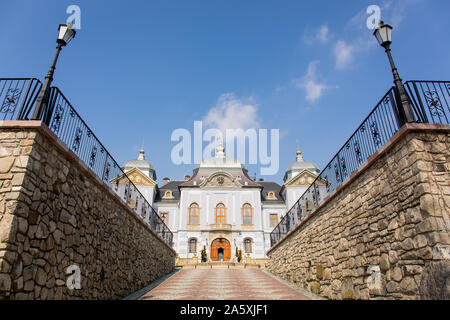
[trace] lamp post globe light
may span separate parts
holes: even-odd
[[[57,61],[62,47],[67,45],[76,35],[76,31],[72,28],[72,24],[69,23],[68,25],[60,24],[58,29],[57,42],[56,52],[54,58],[47,75],[46,75],[44,84],[42,88],[36,101],[36,106],[32,118],[34,120],[41,120],[43,116],[44,110],[48,103],[49,99],[50,90],[50,86],[53,80],[54,70],[55,70]]]
[[[401,106],[402,110],[399,110],[400,114],[404,114],[406,122],[415,122],[414,116],[408,96],[404,87],[401,79],[392,57],[390,46],[392,42],[392,26],[386,24],[382,21],[379,21],[379,26],[373,33],[375,37],[379,43],[385,50],[388,56],[389,61],[391,66],[395,85],[401,101]]]

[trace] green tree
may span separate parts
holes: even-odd
[[[206,250],[206,246],[204,246],[202,251],[201,252],[201,260],[202,262],[206,262],[207,256]]]

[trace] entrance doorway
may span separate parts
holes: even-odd
[[[228,240],[223,238],[218,238],[213,241],[211,245],[211,254],[210,256],[212,261],[230,261],[231,257],[231,246]]]

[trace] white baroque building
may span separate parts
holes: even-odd
[[[145,157],[145,153],[142,148],[137,159],[126,162],[122,168],[127,175],[174,234],[173,247],[181,259],[200,257],[202,249],[206,249],[208,261],[236,261],[236,249],[242,250],[242,256],[258,260],[266,258],[266,253],[270,246],[270,234],[282,217],[294,204],[319,174],[319,169],[313,163],[305,161],[300,151],[297,151],[296,161],[289,166],[284,177],[282,186],[275,182],[256,181],[249,177],[248,172],[244,165],[237,160],[226,157],[223,146],[216,149],[215,157],[203,160],[193,171],[192,176],[186,176],[184,180],[171,180],[165,177],[163,185],[157,186],[155,168]],[[124,188],[118,188],[117,193],[122,193]]]

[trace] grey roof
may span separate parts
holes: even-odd
[[[308,170],[316,175],[320,174],[320,170],[314,163],[307,161],[305,161],[299,149],[296,154],[296,161],[290,164],[288,168],[285,173],[285,174],[283,179],[285,183],[298,173],[302,172],[304,170]]]
[[[152,164],[149,161],[145,160],[139,160],[135,159],[137,160],[131,160],[126,162],[123,166],[125,168],[137,168],[141,169],[154,170],[154,168]]]
[[[185,182],[184,180],[176,180],[168,182],[166,185],[159,187],[155,197],[155,202],[170,202],[179,201],[180,199],[180,193],[179,186]],[[172,191],[172,193],[173,199],[163,199],[164,196],[166,191],[168,191],[168,190]]]
[[[319,169],[314,163],[307,161],[301,161],[297,162],[297,161],[293,163],[288,167],[287,171],[298,170],[305,170],[307,169],[314,172],[319,170]]]
[[[133,160],[127,161],[122,167],[123,171],[127,172],[128,171],[133,169],[136,168],[140,170],[145,174],[149,176],[154,180],[156,181],[156,179],[157,179],[155,170],[153,166],[150,162],[145,159],[145,152],[143,148],[140,149],[138,158]]]
[[[269,181],[258,181],[258,185],[259,184],[264,187],[263,188],[261,192],[261,201],[265,203],[284,203],[284,199],[280,193],[281,188],[282,188],[278,183]],[[271,191],[275,192],[276,200],[272,200],[268,199],[268,193]]]
[[[261,188],[261,185],[249,177],[246,169],[238,168],[222,168],[218,169],[214,168],[200,168],[193,169],[193,174],[189,181],[182,181],[184,182],[180,187],[199,187],[203,182],[202,175],[206,179],[213,174],[221,172],[228,174],[235,178],[240,177],[237,181],[245,188],[252,187],[256,187]]]

